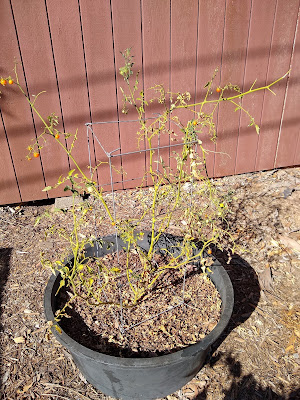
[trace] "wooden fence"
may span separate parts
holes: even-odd
[[[291,74],[276,87],[276,96],[261,92],[243,99],[243,106],[250,110],[261,128],[260,135],[256,134],[255,129],[247,127],[249,121],[238,112],[229,111],[230,105],[221,106],[217,115],[218,141],[216,147],[207,140],[208,149],[215,151],[208,164],[210,176],[222,176],[295,165],[299,165],[300,157],[300,92],[299,88],[300,58],[299,0],[64,0],[0,0],[0,31],[1,43],[0,76],[12,75],[14,60],[18,62],[19,80],[31,97],[42,91],[48,92],[38,99],[38,107],[43,117],[54,112],[60,117],[60,128],[66,132],[78,130],[78,140],[74,155],[83,166],[88,164],[86,122],[132,119],[132,115],[127,116],[121,113],[122,97],[119,88],[123,82],[117,71],[122,64],[121,51],[131,46],[135,59],[134,71],[140,70],[141,85],[147,89],[157,82],[174,91],[189,91],[197,102],[203,96],[205,83],[209,80],[215,68],[219,67],[216,84],[235,83],[246,90],[257,78],[257,85],[263,85],[281,76],[291,68]],[[69,170],[70,163],[66,155],[53,142],[41,150],[41,157],[30,162],[26,160],[26,146],[41,132],[42,124],[32,112],[16,86],[1,88],[0,111],[0,204],[8,204],[64,195],[61,189],[42,193],[43,188],[54,183],[59,175]],[[111,149],[120,147],[123,153],[131,150],[136,141],[132,123],[102,125],[98,132],[104,144]],[[134,157],[129,157],[123,165],[130,180],[143,165]],[[122,187],[135,186],[129,181]]]

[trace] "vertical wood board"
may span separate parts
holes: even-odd
[[[191,96],[191,101],[195,102],[196,82],[196,65],[197,55],[198,33],[199,2],[196,0],[192,0],[186,2],[184,7],[180,6],[175,2],[171,2],[171,91],[175,93],[182,93],[189,92]],[[176,110],[176,115],[179,119],[180,123],[183,127],[191,120],[193,120],[195,116],[192,109]],[[171,152],[170,168],[176,170],[176,162],[172,150]],[[181,142],[184,135],[176,125],[173,130],[178,134],[178,141]],[[181,154],[181,148],[175,151]]]
[[[84,173],[88,173],[87,165],[88,153],[87,138],[85,125],[90,119],[85,66],[83,48],[81,29],[80,10],[77,2],[62,2],[58,0],[47,0],[47,8],[53,49],[53,53],[57,77],[62,113],[63,130],[73,135],[77,132],[77,139],[72,151],[72,155]],[[68,149],[70,148],[73,138],[67,140]],[[70,167],[72,170],[75,166],[70,159]],[[60,141],[65,144],[65,140],[61,136]]]
[[[87,69],[87,75],[92,121],[94,123],[99,122],[118,121],[115,74],[115,58],[110,3],[95,0],[88,2],[84,1],[80,1],[82,17],[83,35]],[[93,161],[93,166],[98,165],[98,183],[105,186],[105,190],[110,190],[110,173],[107,156],[102,149],[98,140],[107,152],[120,148],[119,128],[117,123],[110,123],[106,124],[97,124],[93,125],[93,131],[96,137],[91,145],[91,154]],[[114,182],[122,181],[122,174],[115,172],[121,168],[121,159],[114,159],[114,164],[115,170],[112,171]],[[114,189],[118,189],[122,188],[122,183],[114,185]]]
[[[25,13],[23,3],[16,0],[12,0],[12,2],[19,39],[25,73],[29,91],[30,99],[37,95],[42,91],[46,91],[46,93],[41,95],[36,102],[36,106],[44,119],[54,112],[61,119],[61,113],[57,87],[57,83],[53,60],[51,44],[49,34],[48,23],[44,1],[34,0],[27,3]],[[63,150],[58,147],[53,138],[47,135],[47,142],[45,146],[41,140],[40,143],[43,147],[40,152],[45,179],[46,186],[55,184],[59,176],[66,173],[69,169],[68,158]],[[42,133],[44,126],[38,117],[34,115],[36,130],[38,136]],[[63,188],[60,188],[49,191],[49,196],[54,197],[64,195]],[[61,130],[61,123],[59,127]]]
[[[196,102],[203,101],[207,92],[206,85],[212,78],[217,68],[218,72],[213,82],[211,92],[207,98],[210,101],[218,98],[216,90],[220,83],[220,74],[222,63],[222,55],[225,13],[225,0],[220,1],[210,0],[204,2],[200,1],[198,39],[196,89]],[[215,143],[211,141],[206,128],[200,136],[203,146],[208,152],[206,158],[208,175],[213,177],[214,169],[215,152],[216,148]],[[206,104],[201,110],[208,115],[213,111],[215,105],[210,104]],[[217,129],[217,119],[218,109],[216,109],[214,116],[214,121]],[[196,108],[200,111],[200,106]]]
[[[226,2],[225,25],[221,77],[221,85],[222,87],[228,84],[236,84],[242,88],[243,86],[245,65],[247,44],[248,44],[249,24],[251,1],[238,2],[230,0]],[[218,115],[218,136],[216,148],[215,166],[214,175],[219,176],[230,175],[234,174],[239,125],[240,123],[240,111],[234,112],[235,107],[232,103],[221,103]],[[229,96],[237,93],[233,90],[224,91],[224,96]]]
[[[285,74],[289,69],[294,38],[299,5],[299,0],[291,0],[288,4],[283,0],[278,0],[275,17],[275,22],[270,56],[270,60],[267,79],[270,82]],[[262,120],[257,152],[255,170],[264,170],[274,168],[275,158],[285,96],[287,80],[286,78],[273,88],[277,96],[273,96],[271,93],[267,93],[264,100]]]
[[[157,85],[161,85],[168,92],[170,88],[170,5],[168,1],[154,0],[150,2],[143,0],[142,5],[143,43],[144,79],[145,100],[150,104],[146,107],[145,119],[157,117],[164,109],[157,101],[150,103],[150,100],[159,95],[151,88]],[[159,142],[157,137],[152,140],[152,147],[161,146],[168,146],[170,142],[169,135],[165,133],[159,136]],[[167,166],[169,163],[169,149],[163,149],[159,151],[159,156]],[[146,153],[146,170],[149,171],[149,153]],[[144,144],[148,149],[148,143]],[[149,120],[149,124],[153,121]],[[158,155],[156,152],[156,158]]]
[[[8,142],[6,138],[5,132],[5,128],[2,122],[2,114],[0,109],[0,145],[1,149],[0,164],[0,169],[1,173],[0,184],[1,189],[0,192],[0,204],[11,203],[16,203],[21,201],[21,198],[19,192],[13,164],[10,155],[10,151]]]
[[[244,83],[244,90],[249,90],[256,79],[254,88],[264,86],[268,83],[266,78],[268,70],[274,20],[269,16],[274,15],[276,8],[276,2],[272,0],[267,8],[264,2],[258,2],[254,1],[252,5],[250,27]],[[255,161],[259,137],[254,126],[249,126],[250,122],[250,117],[241,111],[241,119],[238,140],[235,173],[243,173],[255,169]],[[271,94],[264,91],[244,96],[241,103],[244,109],[249,112],[254,119],[256,124],[260,126],[261,122],[264,98]]]
[[[26,156],[28,152],[26,149],[35,138],[35,132],[30,108],[21,92],[15,84],[11,86],[1,87],[2,94],[0,101],[3,119],[6,132],[17,177],[21,195],[21,201],[30,201],[30,200],[47,198],[46,193],[42,192],[45,184],[40,160],[27,161]],[[5,44],[5,51],[1,58],[0,74],[6,77],[13,74],[14,62],[18,63],[17,67],[20,83],[25,90],[26,87],[21,62],[13,16],[9,0],[0,1],[0,13],[2,22],[0,26],[1,39]],[[1,174],[0,181],[8,179],[11,186],[11,203],[17,200],[16,194],[18,187],[10,169],[10,175]],[[5,146],[3,152],[2,159],[10,160],[10,154],[7,146]],[[1,204],[5,204],[5,200],[1,198]],[[4,131],[0,132],[4,135]],[[21,33],[17,31],[18,35]]]
[[[299,81],[300,75],[300,36],[299,15],[298,11],[298,19],[296,31],[294,47],[292,56],[291,71],[288,79],[287,94],[286,101],[284,106],[282,127],[281,125],[277,152],[275,160],[275,168],[287,166],[296,165],[300,163],[300,147],[300,100]]]
[[[129,94],[126,83],[119,72],[119,68],[125,65],[124,60],[120,53],[125,51],[128,48],[132,48],[131,53],[134,57],[134,61],[133,74],[130,80],[132,85],[134,84],[137,72],[139,72],[139,88],[135,95],[136,97],[140,90],[144,88],[143,76],[142,31],[141,4],[140,0],[125,0],[121,2],[112,0],[112,9],[115,51],[116,61],[116,78],[119,110],[120,128],[120,140],[122,153],[127,153],[137,149],[138,141],[136,133],[140,125],[136,122],[128,122],[128,121],[137,119],[137,114],[134,107],[129,107],[129,114],[122,114],[123,97],[119,87],[124,89],[125,93]],[[122,156],[122,165],[124,172],[124,188],[130,188],[140,185],[145,172],[145,152],[139,154]],[[140,143],[141,149],[144,149],[144,144]]]

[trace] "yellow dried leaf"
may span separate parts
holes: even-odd
[[[57,325],[54,325],[55,328],[58,332],[60,335],[62,333],[62,329]]]
[[[279,247],[279,243],[273,239],[271,239],[270,244],[275,247]]]
[[[268,256],[271,257],[275,255],[280,255],[283,251],[279,248],[280,249],[276,249],[272,251],[270,251],[268,252]]]
[[[286,353],[291,352],[289,351],[294,352],[295,352],[295,348],[294,347],[296,340],[296,335],[293,333],[290,338],[287,346],[285,350]]]
[[[25,342],[25,338],[21,336],[19,337],[13,338],[14,342],[18,344],[26,343]]]
[[[285,352],[287,353],[291,351],[292,352],[296,351],[294,349],[294,345],[289,345],[291,346],[286,347]]]
[[[23,393],[27,392],[31,387],[32,387],[33,383],[32,381],[31,383],[24,386],[23,389]]]

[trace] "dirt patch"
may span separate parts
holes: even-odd
[[[300,258],[297,244],[300,240],[300,168],[293,168],[254,173],[214,180],[214,183],[225,196],[230,191],[232,211],[229,223],[237,241],[247,251],[234,257],[227,265],[226,253],[217,255],[229,273],[235,289],[235,304],[232,319],[206,364],[190,384],[177,393],[170,395],[168,399],[294,399],[299,398],[300,347],[299,342],[299,314]],[[92,400],[109,398],[86,383],[68,354],[52,337],[48,338],[43,311],[43,292],[50,273],[41,267],[39,255],[41,250],[58,251],[63,244],[59,238],[45,240],[44,229],[50,221],[42,220],[40,225],[33,227],[36,217],[51,209],[52,205],[28,206],[0,207],[0,256],[1,270],[0,289],[1,309],[0,356],[3,399],[72,399]],[[138,206],[135,191],[125,191],[117,196],[119,207],[125,211]],[[112,233],[105,220],[99,220],[97,228],[100,235]],[[67,214],[60,213],[55,217],[60,225],[72,224]]]

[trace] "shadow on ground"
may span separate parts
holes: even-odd
[[[250,266],[251,265],[237,254],[233,255],[229,263],[228,260],[227,255],[219,250],[215,250],[215,255],[227,272],[233,285],[234,295],[234,306],[232,316],[227,327],[220,338],[214,345],[215,350],[229,334],[234,329],[248,319],[257,306],[260,298],[260,287],[258,277],[254,269]]]
[[[209,364],[212,368],[218,361],[222,360],[222,363],[226,365],[223,367],[229,369],[228,379],[231,383],[229,389],[224,389],[222,400],[293,400],[300,399],[300,388],[296,389],[292,392],[281,395],[275,392],[269,387],[264,388],[257,382],[252,374],[243,375],[241,363],[234,358],[231,354],[219,353],[210,359]],[[203,392],[197,394],[193,397],[189,397],[190,400],[203,400],[207,399],[208,389],[207,387]],[[284,392],[283,385],[278,391]]]
[[[264,388],[257,382],[252,374],[243,375],[241,363],[234,358],[230,353],[223,353],[216,350],[230,333],[234,329],[248,319],[258,304],[260,297],[260,288],[257,274],[251,266],[244,259],[237,255],[233,256],[229,264],[226,264],[228,260],[226,254],[220,251],[216,250],[215,255],[229,274],[234,290],[235,299],[232,317],[227,327],[221,336],[213,346],[212,351],[213,355],[207,360],[207,364],[212,368],[219,360],[225,365],[224,368],[228,369],[228,382],[231,382],[229,389],[224,389],[222,400],[291,400],[300,398],[300,389],[298,388],[291,392],[281,395],[275,392],[269,387]],[[191,400],[205,400],[208,396],[208,386],[200,393],[188,398]],[[284,392],[283,386],[278,390]]]
[[[3,291],[9,275],[10,267],[11,248],[0,248],[0,332],[3,332],[2,317],[2,303]],[[0,351],[0,380],[2,380],[1,376],[3,372],[2,367],[4,364],[2,359],[1,350]],[[1,388],[1,383],[0,386]]]
[[[10,260],[12,248],[0,248],[0,306],[2,303],[3,290],[7,281],[9,275],[10,265]],[[1,322],[1,308],[0,311],[0,332],[3,328]]]

